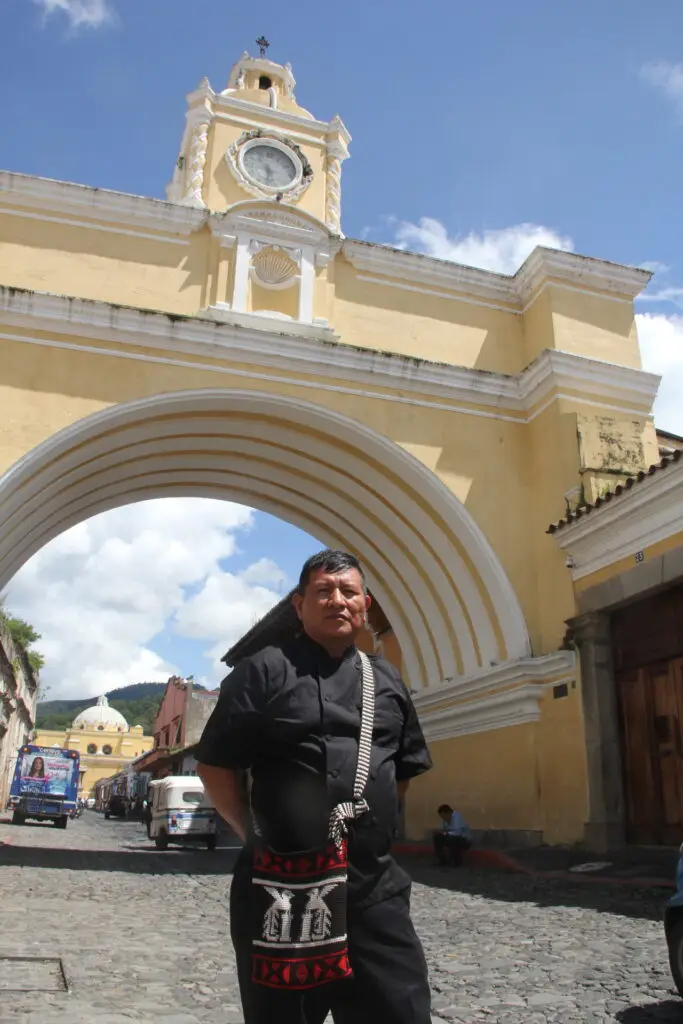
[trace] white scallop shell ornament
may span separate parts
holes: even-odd
[[[283,250],[274,246],[266,246],[251,259],[255,277],[261,284],[271,287],[281,287],[293,281],[298,272],[298,264]]]

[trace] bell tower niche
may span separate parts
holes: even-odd
[[[226,211],[238,203],[255,199],[296,209],[315,217],[333,234],[341,236],[341,171],[351,137],[338,115],[328,122],[318,120],[298,103],[294,92],[296,83],[290,64],[280,65],[267,58],[268,42],[263,36],[257,42],[260,55],[253,57],[246,51],[232,68],[225,90],[216,93],[206,78],[187,98],[186,128],[172,182],[167,189],[167,200],[219,212]]]

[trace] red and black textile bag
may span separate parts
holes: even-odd
[[[359,651],[362,669],[362,704],[358,759],[352,800],[335,806],[330,816],[328,840],[324,848],[289,854],[276,852],[263,843],[258,831],[252,857],[251,899],[253,908],[252,961],[252,982],[285,991],[308,989],[350,977],[352,973],[348,953],[346,926],[347,910],[347,822],[370,810],[363,796],[369,775],[374,719],[375,687],[374,673],[369,658]]]

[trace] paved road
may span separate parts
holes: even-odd
[[[10,840],[0,851],[0,1024],[57,1024],[67,1009],[69,1024],[236,1024],[242,1020],[227,929],[230,851],[174,850],[157,854],[138,824],[104,820],[90,811],[64,831],[41,825],[13,827],[0,821],[0,842]],[[434,1021],[495,1021],[501,1024],[599,1024],[614,1021],[630,1024],[683,1020],[683,1002],[673,996],[661,926],[662,893],[589,886],[425,868],[415,870],[414,916],[429,959],[434,997]],[[37,965],[45,978],[21,974],[23,967],[2,961],[7,956],[62,958],[71,991],[7,992],[8,977],[18,983],[55,985],[55,965]]]

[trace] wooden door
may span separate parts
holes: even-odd
[[[683,658],[653,664],[640,669],[620,672],[617,676],[627,817],[627,839],[633,843],[677,845],[683,841],[683,737],[681,733],[683,722]]]

